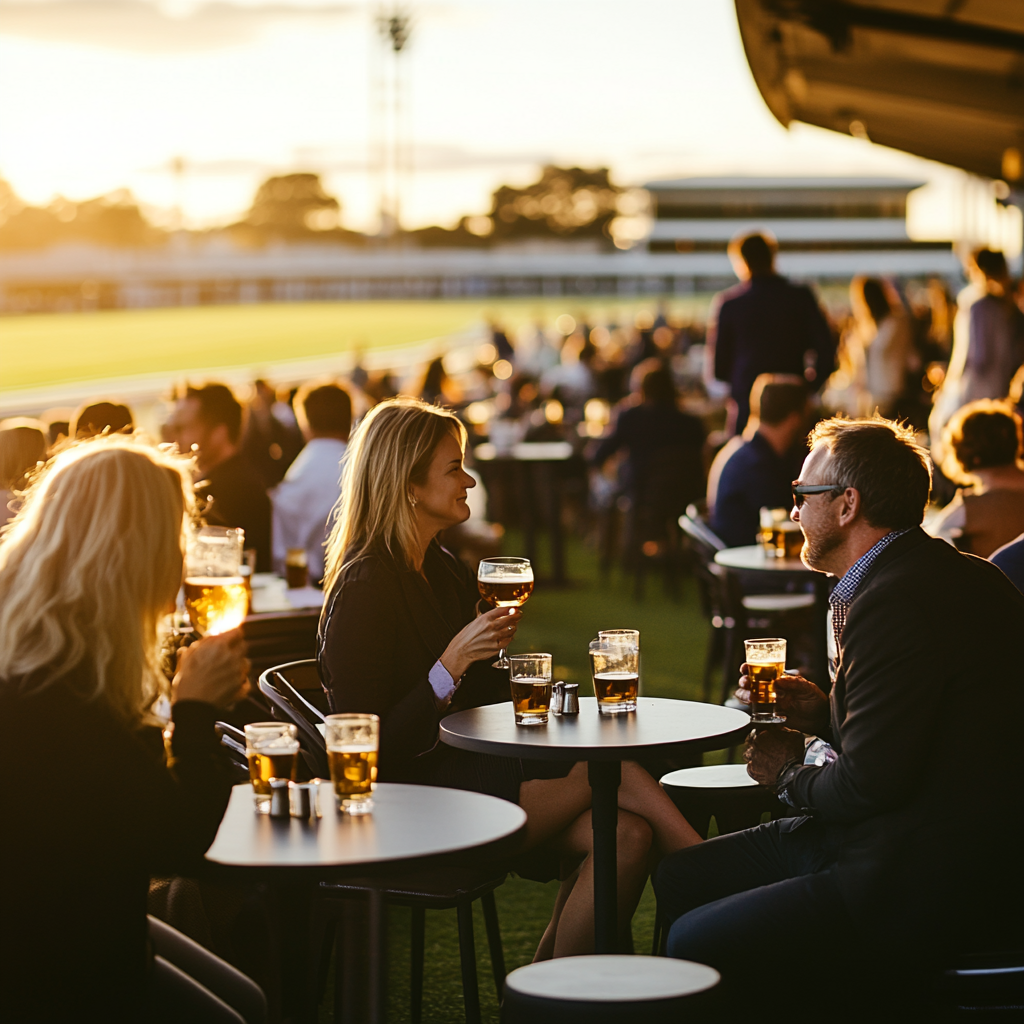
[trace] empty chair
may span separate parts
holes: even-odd
[[[719,834],[739,831],[759,824],[764,813],[777,814],[782,806],[769,788],[759,784],[748,775],[745,764],[724,764],[683,769],[669,773],[660,779],[660,783],[693,828],[703,837],[707,837],[711,817],[715,817]]]
[[[675,1024],[685,1020],[688,1024],[712,1020],[716,1013],[716,988],[721,978],[714,968],[689,961],[656,957],[612,955],[591,955],[560,958],[531,964],[514,971],[507,977],[500,1017],[502,1024],[634,1024]]]
[[[270,704],[275,717],[289,721],[296,725],[303,754],[312,775],[324,778],[330,776],[323,733],[316,727],[323,725],[325,713],[314,701],[326,706],[324,693],[320,682],[315,659],[306,659],[271,667],[261,674],[258,681],[259,690]]]
[[[473,901],[480,899],[484,914],[495,983],[500,998],[505,972],[499,925],[493,892],[506,878],[506,872],[490,864],[474,868],[439,868],[375,877],[374,882],[353,880],[342,883],[322,883],[318,891],[322,910],[338,918],[344,901],[365,898],[373,887],[382,892],[385,902],[412,907],[412,955],[411,978],[412,1020],[416,1024],[421,1020],[425,942],[425,910],[457,908],[461,962],[467,1022],[480,1021],[472,911]],[[276,716],[296,724],[303,752],[317,776],[329,778],[326,742],[317,725],[324,724],[326,700],[313,658],[279,665],[266,670],[259,678],[259,689],[271,704]],[[336,1019],[342,1019],[344,985],[335,984]],[[343,944],[340,934],[336,944],[338,978],[343,968]]]
[[[725,703],[729,691],[735,683],[739,666],[742,662],[741,640],[758,635],[798,636],[805,631],[807,623],[800,620],[815,606],[815,595],[808,593],[749,592],[739,574],[716,563],[715,554],[726,546],[705,523],[694,505],[690,505],[678,522],[687,536],[694,563],[693,568],[698,581],[703,609],[711,626],[704,670],[704,700],[710,699],[713,673],[717,667],[723,671],[718,703]]]

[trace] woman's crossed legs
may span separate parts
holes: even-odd
[[[553,913],[534,960],[593,952],[594,927],[591,792],[585,762],[576,764],[565,779],[529,780],[520,786],[520,804],[527,813],[526,845],[528,849],[549,841],[561,858],[563,878]],[[631,920],[652,864],[667,854],[702,841],[699,835],[691,828],[659,784],[643,768],[632,762],[624,762],[618,797],[617,859],[618,879],[618,916],[622,948],[629,948]]]

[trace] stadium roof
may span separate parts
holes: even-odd
[[[856,136],[1024,187],[1024,0],[735,0],[742,41],[756,84],[774,116],[785,125],[797,120]]]

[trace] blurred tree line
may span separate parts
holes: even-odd
[[[455,228],[429,227],[402,232],[389,241],[421,247],[487,247],[557,239],[612,246],[610,226],[621,189],[610,181],[608,168],[589,169],[545,166],[537,180],[523,188],[503,185],[494,192],[488,214],[463,217]],[[42,249],[75,242],[135,248],[165,244],[171,233],[153,224],[128,190],[124,189],[78,203],[59,197],[43,208],[24,203],[5,180],[0,179],[0,250]],[[239,244],[256,247],[273,242],[331,242],[350,245],[371,245],[376,239],[341,227],[341,202],[326,191],[318,173],[297,173],[271,176],[260,185],[245,217],[223,229],[186,233],[196,237],[223,232]]]

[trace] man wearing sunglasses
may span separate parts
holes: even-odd
[[[842,996],[844,1011],[878,1004],[880,983],[889,998],[909,998],[920,1008],[929,976],[958,955],[1018,946],[1023,887],[1018,862],[1024,818],[1015,744],[993,731],[994,694],[1006,693],[1016,709],[1024,682],[1018,648],[1024,635],[1024,598],[994,566],[927,536],[920,527],[931,486],[928,456],[905,427],[878,419],[823,421],[810,434],[811,450],[794,485],[793,518],[804,532],[803,562],[837,579],[827,616],[832,682],[830,695],[801,676],[786,677],[776,685],[786,726],[758,730],[746,751],[749,775],[774,789],[793,816],[719,838],[665,858],[654,879],[661,912],[670,920],[669,954],[710,964],[722,972],[725,992],[738,1002],[762,1000],[781,977],[808,994]],[[750,701],[746,675],[737,696]]]

